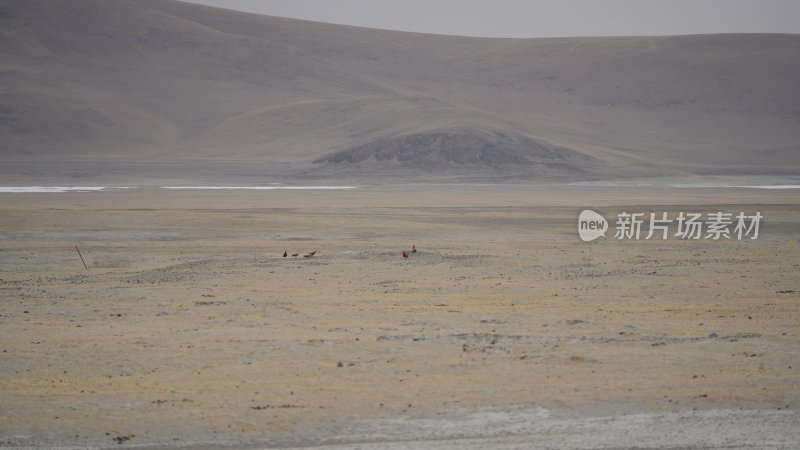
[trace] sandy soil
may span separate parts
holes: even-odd
[[[326,445],[337,448],[528,448],[532,443],[551,448],[672,447],[790,447],[797,445],[800,354],[800,204],[789,193],[753,192],[689,197],[686,193],[638,192],[627,198],[614,194],[502,192],[483,197],[456,193],[358,195],[306,193],[122,193],[1,195],[0,205],[0,447],[244,446],[251,447]],[[549,206],[561,198],[565,204],[601,205],[607,213],[642,204],[692,204],[694,210],[762,211],[766,218],[758,241],[579,241],[576,234],[577,206]],[[313,258],[283,258],[281,253],[319,251]],[[414,243],[420,251],[405,260],[400,253]],[[89,270],[84,269],[73,245],[79,245]]]

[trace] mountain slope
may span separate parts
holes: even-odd
[[[490,39],[427,35],[315,23],[235,12],[168,0],[1,0],[0,9],[0,157],[7,160],[188,161],[236,160],[282,164],[299,173],[332,177],[381,173],[395,174],[514,173],[549,178],[573,178],[695,172],[793,172],[800,166],[800,35],[727,35],[629,38]]]

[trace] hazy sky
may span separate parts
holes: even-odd
[[[800,0],[188,0],[213,6],[279,16],[377,28],[445,34],[504,37],[643,35],[670,35],[679,34],[757,32],[800,33]]]

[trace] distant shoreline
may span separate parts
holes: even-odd
[[[625,188],[638,188],[645,187],[675,189],[706,189],[717,188],[783,190],[800,189],[800,184],[750,185],[704,184],[669,184],[665,185],[656,183],[648,184],[604,183],[573,183],[565,186],[578,187],[602,187]],[[46,186],[37,185],[33,186],[0,186],[0,194],[59,193],[75,193],[106,192],[124,190],[133,190],[150,186]],[[159,189],[182,191],[239,190],[257,191],[262,190],[355,190],[364,189],[363,186],[290,186],[285,185],[249,186],[201,185],[203,186],[155,186]]]

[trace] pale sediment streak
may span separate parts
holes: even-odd
[[[731,186],[729,187],[742,188],[765,189],[800,189],[800,185],[748,185],[746,186]]]
[[[712,188],[723,189],[727,188],[732,189],[768,189],[773,190],[796,189],[800,189],[800,185],[796,184],[763,184],[739,185],[716,183],[671,183],[649,182],[608,182],[600,181],[598,182],[579,182],[569,183],[570,186],[578,186],[606,188],[654,188],[665,189],[699,189]]]
[[[105,186],[0,186],[0,193],[54,193],[77,192],[95,192],[112,189],[128,189],[128,187],[118,186],[109,187]]]
[[[714,410],[587,416],[552,411],[540,408],[527,409],[510,407],[505,409],[463,410],[428,418],[407,417],[360,421],[353,423],[345,435],[329,438],[329,441],[341,444],[316,447],[321,450],[346,449],[355,447],[372,450],[399,450],[409,448],[426,448],[439,450],[544,448],[559,449],[571,449],[646,448],[650,449],[697,448],[795,448],[800,435],[798,431],[799,417],[793,410]]]
[[[123,186],[0,186],[0,193],[66,193],[70,192],[77,193],[99,192],[112,190],[131,189],[131,187]],[[358,186],[299,186],[270,185],[266,186],[159,186],[159,188],[173,190],[349,190],[361,188]]]
[[[358,189],[360,186],[161,186],[162,189],[181,190],[343,190]]]

